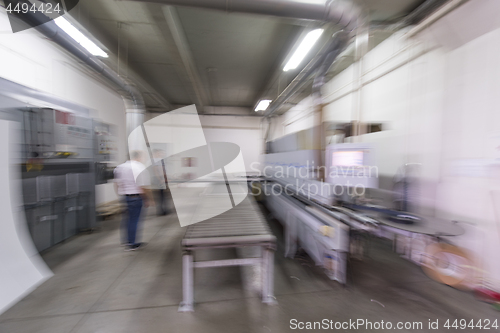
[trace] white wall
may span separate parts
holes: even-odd
[[[482,262],[485,268],[500,287],[500,266],[497,255],[500,251],[500,180],[499,164],[500,159],[500,130],[498,126],[500,119],[498,108],[500,101],[498,93],[500,86],[499,76],[500,68],[497,55],[500,50],[500,29],[496,28],[449,52],[447,60],[446,101],[444,111],[442,158],[443,174],[438,188],[436,205],[442,216],[474,223],[478,230],[476,253]]]
[[[275,139],[279,138],[285,135],[284,116],[285,115],[279,116],[271,118],[270,119],[270,124],[266,121],[263,125],[263,130],[264,132],[262,136],[265,137],[265,136],[268,130],[269,131],[267,141],[271,141]]]
[[[199,115],[200,121],[207,142],[229,142],[237,144],[241,149],[245,163],[245,167],[247,172],[251,171],[251,163],[259,161],[259,157],[262,153],[263,149],[263,143],[260,117],[251,117],[226,115],[222,116],[210,115]],[[162,138],[162,143],[165,139],[165,129],[161,125],[148,127],[148,135],[155,138]],[[150,114],[145,117],[149,120],[153,118],[155,114]]]
[[[485,278],[500,288],[500,266],[496,255],[500,252],[500,170],[498,163],[500,156],[500,137],[498,104],[500,106],[500,65],[497,58],[500,53],[500,1],[485,0],[468,2],[446,16],[414,38],[407,38],[404,30],[383,42],[364,57],[362,65],[361,114],[358,119],[353,109],[353,72],[352,65],[325,85],[323,92],[327,104],[324,108],[323,120],[338,122],[383,122],[385,131],[363,135],[355,140],[372,143],[376,146],[378,170],[381,175],[392,176],[403,163],[422,163],[421,178],[420,211],[473,224],[467,226],[467,234],[454,240],[474,254],[481,269],[486,271]],[[280,118],[285,128],[282,135],[312,127],[310,99],[306,99]]]
[[[10,24],[4,9],[0,7],[0,58],[2,62],[0,69],[0,77],[40,91],[49,93],[68,101],[81,105],[91,110],[91,117],[100,119],[105,122],[116,125],[117,132],[118,161],[126,160],[125,139],[125,106],[120,95],[87,74],[87,70],[70,55],[55,44],[44,38],[33,29],[14,34],[11,31]],[[97,203],[111,201],[116,198],[111,184],[97,185],[96,192]]]
[[[283,130],[285,135],[296,132],[313,127],[317,124],[313,110],[313,101],[311,97],[307,97],[280,117],[282,121]]]
[[[237,144],[241,149],[245,163],[246,172],[251,172],[251,163],[259,161],[259,157],[262,153],[264,148],[263,143],[261,127],[261,117],[246,117],[224,116],[200,116],[200,120],[207,140],[207,142],[229,142]]]

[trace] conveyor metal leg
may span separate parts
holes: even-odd
[[[193,305],[194,301],[193,292],[194,287],[193,284],[193,256],[191,252],[185,252],[183,255],[183,301],[180,305],[178,309],[179,312],[190,312],[194,311]]]
[[[339,265],[338,266],[338,277],[337,279],[340,283],[345,285],[347,281],[347,260],[348,254],[344,252],[337,252]]]
[[[291,245],[291,238],[289,228],[290,227],[286,225],[284,228],[285,247],[284,255],[285,257],[289,257],[290,255],[291,249],[290,251]]]
[[[263,248],[262,255],[262,302],[269,304],[277,304],[276,299],[274,296],[274,251],[269,248]]]
[[[287,218],[284,229],[285,247],[285,257],[293,258],[295,255],[297,250],[296,241],[296,231],[295,233],[296,223],[297,223],[293,214],[289,213],[288,212],[287,217]]]

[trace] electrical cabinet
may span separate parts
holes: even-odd
[[[96,227],[95,202],[95,185],[105,183],[112,175],[111,162],[115,159],[116,147],[113,126],[84,116],[48,108],[30,108],[16,111],[22,113],[23,142],[22,147],[22,176],[24,207],[29,229],[38,250],[42,251],[75,235],[84,230],[90,230]]]

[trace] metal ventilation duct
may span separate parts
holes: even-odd
[[[324,78],[329,68],[338,55],[343,51],[348,44],[349,38],[349,34],[343,31],[339,31],[333,36],[331,41],[323,47],[320,51],[306,66],[292,81],[274,101],[270,105],[264,114],[264,116],[270,116],[299,91],[312,75],[316,75],[313,90],[315,93],[315,101],[319,101],[321,98],[320,94],[321,88],[325,82]]]
[[[144,122],[145,104],[141,94],[138,89],[124,78],[120,76],[97,58],[90,53],[56,25],[54,21],[47,22],[47,17],[43,14],[39,12],[31,12],[29,11],[21,16],[25,22],[33,26],[40,32],[48,38],[55,42],[82,61],[117,87],[124,97],[126,106],[127,135],[135,128]],[[31,5],[30,1],[21,0],[20,3],[26,3]]]
[[[313,2],[305,0],[203,0],[129,0],[137,2],[160,3],[158,4],[203,8],[231,12],[248,13],[281,17],[315,20],[335,23],[339,29],[344,29],[351,31],[356,28],[359,15],[359,11],[355,5],[350,1],[342,0],[327,0],[323,2]]]

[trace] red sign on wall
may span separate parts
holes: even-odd
[[[69,124],[74,125],[74,117],[71,113],[67,112],[57,111],[56,109],[56,123],[60,124],[64,124],[69,125]]]

